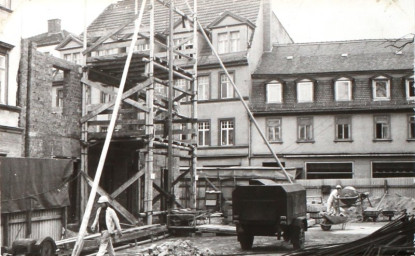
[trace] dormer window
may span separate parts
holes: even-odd
[[[266,102],[269,103],[282,103],[282,84],[279,82],[274,80],[266,84]]]
[[[335,91],[335,100],[338,101],[351,101],[352,99],[352,83],[350,79],[348,78],[343,77],[338,79],[335,82]]]
[[[372,80],[372,84],[373,100],[377,101],[384,100],[390,100],[390,80],[386,77],[382,76],[378,76]]]
[[[405,83],[406,85],[406,96],[407,100],[415,100],[415,89],[414,76],[413,76],[409,78],[407,78]]]
[[[239,44],[240,46],[240,32],[238,31],[229,31],[222,33],[218,33],[218,53],[221,54],[227,53],[236,52],[240,51]]]
[[[307,79],[300,80],[302,81],[297,82],[297,101],[298,103],[313,102],[314,94],[313,82],[312,81]]]

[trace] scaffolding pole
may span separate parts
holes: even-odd
[[[170,0],[169,11],[169,37],[168,50],[169,72],[169,76],[168,99],[168,178],[167,182],[168,190],[167,192],[172,196],[174,192],[173,186],[171,184],[173,177],[173,148],[172,143],[173,143],[172,120],[173,96],[173,63],[174,59],[173,52],[174,45],[173,42],[173,31],[174,27],[173,16],[173,10],[174,0]],[[172,199],[168,197],[167,203],[168,201],[168,208],[172,208],[174,204]]]
[[[82,250],[87,227],[91,213],[98,186],[104,165],[109,146],[114,129],[119,109],[121,104],[122,96],[126,81],[130,64],[132,57],[139,29],[143,15],[145,4],[146,6],[146,0],[143,0],[138,19],[135,21],[135,25],[133,37],[131,42],[130,47],[124,68],[121,81],[117,95],[111,119],[105,140],[100,158],[88,201],[82,221],[76,243],[72,252],[72,256],[79,256]]]
[[[145,188],[145,212],[147,213],[147,217],[146,221],[147,225],[152,225],[152,214],[148,214],[153,211],[153,207],[152,203],[153,199],[153,182],[152,177],[154,170],[154,156],[153,152],[154,140],[154,106],[153,102],[154,98],[154,0],[150,0],[151,5],[150,14],[150,40],[149,44],[150,46],[150,61],[145,65],[148,65],[148,76],[150,80],[151,84],[146,92],[146,96],[147,106],[150,111],[146,115],[146,133],[149,137],[147,147],[146,157]]]
[[[193,74],[192,90],[193,94],[192,97],[192,105],[191,112],[192,119],[196,120],[198,115],[197,111],[198,89],[198,29],[196,25],[197,23],[197,0],[194,0],[193,20],[193,37],[194,53],[193,57],[195,60],[193,67]],[[196,209],[197,207],[197,145],[197,130],[198,122],[192,122],[192,128],[193,132],[191,136],[192,137],[192,141],[195,145],[192,150],[191,177],[191,193],[190,204],[192,208]]]

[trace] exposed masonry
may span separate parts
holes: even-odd
[[[22,109],[20,120],[20,127],[25,128],[23,139],[25,142],[23,152],[25,157],[79,157],[80,153],[80,122],[82,101],[82,90],[80,82],[81,77],[80,66],[52,56],[36,51],[36,45],[27,40],[23,40],[18,79],[19,79],[19,89],[18,94],[19,104]],[[63,104],[61,112],[57,113],[52,107],[52,99],[56,95],[52,95],[53,75],[53,67],[63,70],[63,81],[59,83],[63,86]]]

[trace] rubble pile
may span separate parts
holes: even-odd
[[[149,248],[147,252],[139,255],[142,256],[151,256],[155,255],[160,256],[167,256],[178,255],[204,256],[213,255],[213,252],[209,249],[200,249],[196,247],[188,240],[182,240],[178,239],[180,240],[170,241],[166,242],[160,245]]]
[[[415,199],[410,197],[401,196],[396,194],[392,195],[387,194],[382,201],[381,200],[381,198],[376,198],[372,200],[372,204],[380,209],[385,210],[401,211],[405,210],[409,213],[414,213],[415,211]],[[380,203],[381,201],[380,205],[378,207],[379,201]]]

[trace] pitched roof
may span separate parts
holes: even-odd
[[[46,46],[51,45],[55,45],[59,44],[69,35],[75,35],[65,30],[62,30],[56,33],[51,33],[47,32],[27,38],[31,41],[36,43],[38,47]]]
[[[256,24],[259,12],[261,0],[198,0],[198,18],[202,26],[206,27],[216,19],[221,16],[222,12],[228,11],[236,15],[243,17],[254,24]],[[103,35],[109,31],[118,27],[134,17],[135,0],[123,0],[110,5],[92,22],[88,28],[88,35],[92,37]],[[168,26],[169,17],[168,13],[169,9],[157,1],[155,1],[155,30],[159,33],[163,32]],[[174,6],[190,16],[190,12],[186,2],[193,8],[193,1],[177,0],[176,1]],[[142,21],[142,26],[149,26],[149,12],[146,11]],[[128,30],[132,30],[134,24],[132,23],[124,29]],[[175,20],[182,18],[175,14]],[[147,5],[149,5],[149,1],[147,1]]]
[[[355,71],[397,70],[412,69],[414,54],[410,45],[406,47],[402,50],[402,54],[396,54],[396,48],[387,45],[391,45],[390,41],[385,40],[364,40],[298,44],[274,45],[272,52],[265,52],[262,56],[262,61],[253,75],[278,74],[304,74],[315,73]]]

